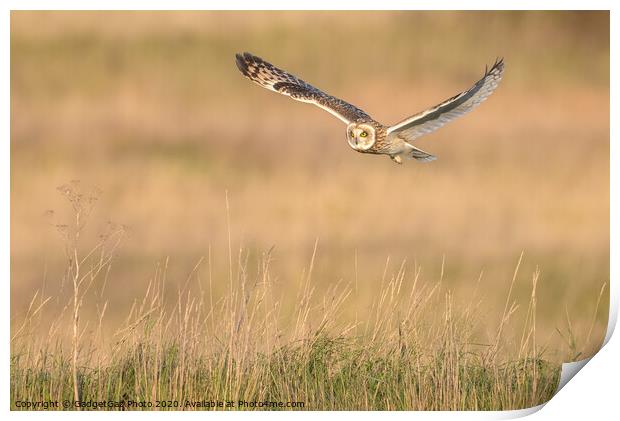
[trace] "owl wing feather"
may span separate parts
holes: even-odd
[[[354,121],[369,120],[370,116],[360,109],[340,99],[330,95],[289,73],[278,68],[258,57],[246,52],[242,54],[236,54],[236,64],[242,74],[257,84],[265,88],[290,97],[295,100],[313,104],[329,112],[347,124]]]
[[[408,118],[388,128],[387,134],[396,133],[405,140],[409,142],[425,134],[435,131],[451,121],[471,111],[489,97],[497,87],[503,75],[504,69],[504,64],[503,59],[498,59],[490,69],[485,70],[484,76],[469,89],[429,109]]]

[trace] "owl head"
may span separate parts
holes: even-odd
[[[359,151],[363,151],[367,150],[373,146],[376,139],[375,135],[376,135],[374,127],[370,125],[362,123],[360,124],[356,123],[352,123],[347,126],[347,140],[350,146],[355,150]]]

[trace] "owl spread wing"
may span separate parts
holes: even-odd
[[[445,101],[434,107],[406,119],[395,125],[388,128],[387,133],[396,133],[407,141],[412,141],[421,136],[439,129],[447,123],[471,111],[486,99],[497,87],[503,75],[504,69],[504,64],[503,59],[498,59],[491,68],[486,70],[484,76],[468,90],[457,95]]]
[[[342,100],[327,94],[289,73],[278,68],[258,57],[246,52],[246,53],[236,55],[236,62],[237,66],[243,75],[264,88],[271,90],[290,97],[298,101],[314,104],[329,112],[347,124],[360,120],[366,120],[371,119],[364,111]]]

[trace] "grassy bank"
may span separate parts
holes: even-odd
[[[341,316],[349,301],[356,298],[356,283],[335,282],[324,295],[316,295],[313,270],[317,247],[296,285],[295,305],[287,306],[271,268],[272,250],[264,252],[251,268],[247,249],[234,254],[229,247],[229,279],[201,278],[201,266],[212,267],[211,255],[199,261],[184,282],[170,282],[167,278],[168,260],[158,265],[145,291],[135,297],[122,328],[108,332],[106,289],[113,258],[125,234],[122,228],[110,230],[93,249],[83,253],[79,240],[95,200],[66,186],[60,189],[72,204],[75,215],[72,224],[58,226],[66,241],[67,266],[63,281],[71,286],[72,296],[45,296],[36,292],[24,317],[14,321],[11,343],[11,408],[22,409],[26,402],[51,402],[51,409],[78,409],[71,402],[84,402],[81,409],[146,409],[233,409],[290,409],[323,410],[331,409],[488,410],[515,409],[537,405],[551,399],[559,378],[559,363],[546,360],[545,349],[536,343],[536,294],[539,272],[532,274],[530,301],[522,311],[512,295],[519,271],[520,259],[506,293],[505,307],[496,328],[481,343],[479,329],[493,325],[480,314],[477,288],[473,287],[470,300],[457,304],[441,278],[431,282],[421,280],[419,266],[410,273],[405,262],[393,274],[385,270],[382,278],[376,280],[376,292],[372,306],[360,310],[353,324]],[[82,319],[84,305],[94,305],[97,317]],[[46,307],[51,301],[65,302],[58,314]],[[525,314],[523,326],[516,326],[511,319],[519,311]],[[224,293],[214,292],[213,283],[228,284]],[[568,336],[576,347],[573,333],[569,329]],[[216,407],[229,401],[233,406]]]
[[[461,346],[451,347],[447,343],[432,354],[404,343],[399,347],[358,343],[345,338],[319,336],[296,346],[284,346],[271,354],[251,353],[238,361],[226,353],[210,356],[182,355],[183,344],[168,344],[161,348],[152,343],[141,344],[102,367],[82,367],[79,378],[80,400],[86,402],[84,408],[91,409],[94,401],[108,410],[130,409],[179,410],[212,409],[237,410],[259,409],[278,410],[497,410],[524,408],[540,404],[551,399],[559,381],[559,366],[540,360],[525,358],[500,364],[485,362],[482,355],[468,355]],[[25,368],[21,356],[14,355],[12,363],[11,406],[15,410],[17,400],[42,401],[74,400],[69,358],[49,354],[38,368]],[[229,400],[234,406],[225,406]]]

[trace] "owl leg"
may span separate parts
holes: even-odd
[[[400,155],[390,155],[391,160],[398,164],[402,164],[402,159]]]

